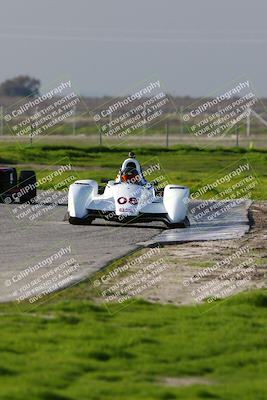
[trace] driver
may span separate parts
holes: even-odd
[[[123,170],[122,169],[120,170],[118,175],[115,180],[116,183],[125,182],[134,184],[138,184],[143,186],[147,184],[147,182],[144,177],[142,171],[142,169],[139,163],[140,172],[138,172],[137,167],[135,162],[129,160],[129,161]],[[129,156],[130,159],[135,159],[136,157],[134,153],[130,151]]]
[[[137,184],[140,182],[140,178],[138,172],[134,163],[128,163],[126,167],[122,172],[121,170],[121,181],[124,182],[132,183]]]

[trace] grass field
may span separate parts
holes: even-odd
[[[76,288],[67,290],[55,297],[53,301],[37,308],[34,312],[20,313],[12,305],[0,305],[1,323],[0,362],[0,398],[7,400],[72,400],[106,400],[110,399],[137,400],[161,400],[182,399],[265,400],[267,396],[266,378],[267,370],[267,294],[263,292],[244,294],[230,299],[205,313],[206,308],[164,306],[139,302],[130,305],[115,315],[111,315],[101,306],[97,306],[82,298],[75,298]],[[194,385],[190,384],[193,378],[197,381]],[[82,288],[86,292],[86,283]]]
[[[39,178],[46,174],[37,164],[45,164],[49,167],[58,164],[70,161],[73,167],[86,167],[85,170],[77,170],[78,177],[82,179],[95,179],[99,181],[103,178],[113,179],[117,173],[120,166],[130,150],[135,151],[144,168],[159,162],[161,169],[160,174],[167,178],[168,182],[184,184],[190,187],[192,194],[205,184],[230,171],[240,160],[249,163],[253,170],[253,175],[257,176],[259,182],[252,191],[252,197],[258,200],[267,199],[267,149],[222,148],[212,149],[201,149],[190,146],[175,146],[168,149],[162,147],[124,148],[113,149],[106,147],[95,147],[60,145],[61,146],[36,144],[32,146],[18,147],[14,144],[2,144],[0,150],[0,163],[12,164],[21,163],[33,164],[38,173]],[[219,190],[223,190],[239,180],[237,176],[228,184],[223,184]],[[154,174],[148,176],[148,180],[154,179],[158,175]],[[60,179],[66,178],[72,172],[66,172]],[[47,183],[40,188],[46,189],[52,186]],[[216,190],[212,190],[207,196],[216,195]]]
[[[267,372],[267,291],[259,291],[242,294],[221,302],[211,309],[209,305],[182,307],[154,304],[138,301],[130,304],[118,313],[112,314],[102,305],[96,305],[92,300],[89,281],[85,281],[50,298],[46,303],[26,312],[12,304],[0,304],[0,398],[6,400],[170,400],[175,399],[265,400],[267,396],[266,376]],[[253,191],[253,199],[267,199],[267,150],[247,150],[240,148],[198,150],[193,147],[183,146],[168,148],[151,147],[130,149],[126,148],[116,149],[80,146],[60,146],[35,144],[31,147],[19,148],[7,143],[0,146],[0,164],[20,164],[19,169],[25,169],[21,164],[31,165],[37,171],[38,179],[46,175],[45,167],[52,171],[55,166],[69,161],[75,167],[79,178],[93,178],[100,182],[101,178],[113,178],[129,150],[134,150],[144,167],[159,161],[163,172],[171,181],[188,185],[193,193],[201,186],[230,169],[241,160],[248,161],[260,182]],[[73,172],[66,172],[61,179],[65,178]],[[41,188],[48,188],[52,185],[45,184]]]

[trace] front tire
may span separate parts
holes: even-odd
[[[94,218],[81,218],[73,217],[69,217],[69,219],[68,219],[70,224],[75,225],[91,225],[92,221],[93,223]]]
[[[169,229],[173,229],[178,228],[182,229],[186,228],[190,226],[190,222],[188,217],[186,216],[184,220],[182,222],[176,223],[170,223],[170,221],[167,225]]]

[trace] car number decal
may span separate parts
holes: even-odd
[[[133,205],[137,205],[138,203],[138,199],[134,197],[131,197],[128,199],[124,197],[121,197],[117,199],[117,202],[120,204],[126,204],[128,202]]]

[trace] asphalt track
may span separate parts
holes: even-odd
[[[95,220],[91,226],[74,226],[63,220],[66,212],[66,205],[49,207],[43,205],[34,211],[35,218],[31,220],[31,213],[26,214],[27,209],[14,204],[9,205],[1,204],[0,209],[1,232],[0,239],[1,252],[0,267],[0,302],[14,300],[19,304],[24,298],[32,298],[40,293],[48,293],[73,284],[91,275],[113,260],[121,257],[139,248],[143,245],[153,245],[159,242],[164,243],[195,240],[205,240],[236,237],[243,235],[248,229],[247,218],[248,202],[242,202],[219,217],[214,221],[208,221],[206,213],[201,209],[201,213],[197,219],[194,211],[192,227],[180,230],[164,230],[164,224],[158,223],[138,224],[123,226],[113,223]],[[216,233],[206,237],[204,235],[215,229]],[[192,203],[189,208],[195,207],[197,203]],[[231,232],[230,237],[225,236],[226,232]]]

